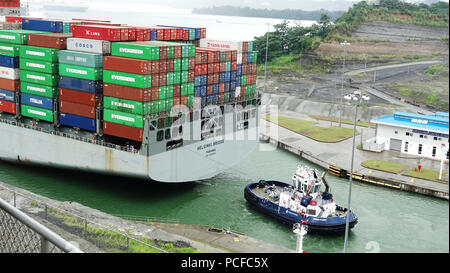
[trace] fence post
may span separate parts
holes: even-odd
[[[41,236],[41,253],[50,253],[51,251],[50,247],[50,243],[47,239],[46,240],[44,236]]]

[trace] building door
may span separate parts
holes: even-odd
[[[432,157],[436,157],[436,148],[437,147],[433,146],[432,153]]]
[[[395,139],[391,138],[390,141],[390,150],[399,151],[401,151],[402,144],[402,140],[399,139]]]

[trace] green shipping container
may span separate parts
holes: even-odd
[[[144,103],[142,102],[123,99],[113,97],[105,96],[103,98],[104,103],[104,107],[108,109],[121,111],[122,112],[135,114],[146,115],[150,113],[151,111],[150,103],[146,102]]]
[[[167,59],[174,59],[174,46],[168,46],[167,49]]]
[[[51,122],[53,122],[53,111],[51,110],[30,106],[22,104],[21,107],[21,112],[22,116],[24,116],[46,121]]]
[[[169,85],[173,85],[174,83],[174,72],[168,72],[166,75],[166,84]]]
[[[181,82],[181,76],[182,72],[174,72],[173,75],[173,84],[180,84]]]
[[[149,102],[150,104],[150,112],[151,114],[155,114],[158,113],[158,105],[159,105],[158,101],[153,101]]]
[[[58,49],[49,48],[32,46],[22,46],[20,49],[20,57],[29,59],[45,61],[50,62],[58,62]]]
[[[20,51],[21,45],[17,45],[4,43],[0,43],[0,54],[12,57],[15,57],[20,55]]]
[[[247,85],[246,84],[246,75],[242,75],[241,78],[241,86]]]
[[[97,68],[81,66],[74,65],[68,64],[59,64],[59,74],[62,76],[77,78],[88,80],[102,80],[102,75],[103,69],[101,68]]]
[[[182,69],[182,59],[174,59],[174,72],[180,72]]]
[[[103,115],[104,121],[130,126],[138,128],[143,128],[145,120],[143,116],[129,113],[125,113],[120,111],[108,109],[104,108]]]
[[[225,70],[226,72],[230,72],[231,70],[231,62],[226,62],[225,65]]]
[[[189,78],[189,72],[187,71],[182,71],[181,73],[181,77],[180,82],[183,83],[183,84],[188,82]]]
[[[103,81],[104,83],[108,83],[127,86],[141,88],[151,88],[152,86],[152,76],[150,75],[143,75],[121,72],[114,71],[108,70],[103,70]]]
[[[21,81],[21,92],[24,93],[41,96],[49,98],[55,98],[58,93],[58,86],[49,86],[36,84],[23,81]]]
[[[36,72],[35,71],[21,70],[20,73],[20,80],[26,82],[32,83],[49,86],[57,86],[59,82],[59,76],[56,74],[51,74]]]
[[[184,71],[188,71],[189,69],[189,58],[182,58],[181,61],[181,70]]]
[[[16,30],[0,30],[0,43],[17,44],[27,44],[27,38],[28,34],[39,33],[46,33],[42,31],[39,31],[18,29]]]
[[[66,64],[76,65],[89,67],[100,68],[103,66],[103,55],[101,54],[82,52],[67,50],[60,50],[58,53],[58,57],[59,63]]]
[[[28,70],[33,71],[51,74],[55,74],[58,73],[58,63],[47,62],[43,61],[29,59],[23,58],[19,58],[20,65],[20,69]]]
[[[159,60],[159,54],[160,50],[159,46],[153,45],[148,43],[142,42],[128,43],[116,42],[111,44],[111,55],[114,56],[126,57],[131,58],[151,60]]]

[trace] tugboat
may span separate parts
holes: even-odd
[[[317,171],[307,166],[300,165],[292,178],[293,185],[278,181],[269,181],[261,180],[258,182],[247,185],[244,192],[244,197],[251,206],[260,211],[271,216],[285,224],[292,226],[299,223],[303,223],[308,227],[308,231],[312,233],[341,233],[345,231],[346,221],[347,209],[339,206],[335,204],[333,195],[329,191],[330,187],[325,179],[325,171],[320,178]],[[352,211],[348,211],[349,219],[349,228],[353,228],[357,224],[358,218]],[[320,191],[321,185],[325,185],[325,191]]]

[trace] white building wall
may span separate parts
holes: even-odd
[[[413,133],[413,129],[390,126],[388,125],[378,124],[377,133],[377,142],[379,141],[386,140],[386,150],[390,149],[390,138],[398,139],[402,140],[402,144],[401,151],[403,153],[437,159],[441,159],[446,157],[446,153],[449,147],[449,139],[442,137],[437,137],[430,135],[422,135],[417,133]],[[423,153],[419,154],[419,145],[422,144],[422,152]],[[433,158],[433,147],[436,147],[436,154]],[[406,151],[406,142],[408,142],[407,146],[408,146]],[[442,149],[442,145],[444,145],[445,149]]]

